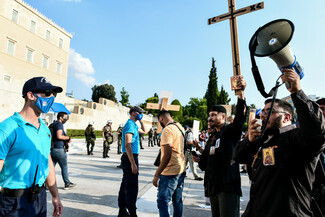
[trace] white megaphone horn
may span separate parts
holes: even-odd
[[[297,61],[295,55],[293,55],[290,49],[289,44],[292,38],[294,31],[294,26],[292,22],[288,20],[284,19],[279,19],[268,23],[258,29],[255,33],[251,39],[249,44],[249,48],[252,54],[259,57],[269,56],[277,65],[280,70],[289,68],[293,68],[297,73],[300,77],[301,80],[304,76],[303,70]],[[288,84],[286,82],[287,87],[288,89]]]

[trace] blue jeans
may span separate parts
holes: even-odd
[[[29,217],[46,217],[47,213],[47,202],[46,191],[44,187],[38,195],[38,199],[35,199],[37,200],[31,202],[29,199],[29,195],[28,194],[21,197],[12,197],[6,196],[1,193],[0,194],[0,216],[3,217],[22,217],[20,216]]]
[[[51,149],[51,156],[54,166],[58,163],[61,169],[61,173],[63,180],[65,184],[66,185],[70,184],[70,182],[68,172],[68,168],[67,155],[64,149],[63,148],[61,149],[60,149],[55,148]]]
[[[185,175],[185,171],[184,173],[176,175],[164,176],[166,175],[160,175],[160,178],[158,186],[157,204],[159,211],[159,213],[160,217],[169,217],[170,215],[168,209],[168,204],[172,199],[174,214],[173,212],[173,217],[180,217],[182,216],[183,206],[182,195]]]

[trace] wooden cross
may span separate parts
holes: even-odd
[[[232,79],[241,75],[240,64],[239,48],[238,41],[237,25],[237,21],[236,17],[241,15],[259,10],[264,8],[264,2],[262,2],[243,8],[236,10],[235,5],[235,0],[228,0],[228,5],[229,9],[228,13],[227,13],[208,19],[208,25],[210,25],[224,20],[229,19],[230,25],[231,36],[232,48],[233,70],[233,75]],[[234,88],[235,90],[235,94],[238,95],[242,92],[241,91]]]
[[[179,111],[180,107],[179,105],[168,105],[168,98],[162,98],[161,103],[162,104],[154,103],[147,103],[146,108],[149,109],[158,110],[162,111],[160,110],[175,111]],[[162,129],[161,125],[159,124],[159,120],[158,122],[158,126],[157,133],[160,133]]]

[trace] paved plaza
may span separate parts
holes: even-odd
[[[93,156],[88,156],[84,140],[78,139],[74,139],[71,145],[70,151],[68,152],[69,172],[71,182],[77,183],[77,187],[69,190],[63,190],[64,185],[59,165],[56,165],[56,172],[57,182],[62,203],[64,207],[62,216],[67,217],[116,217],[118,212],[118,202],[117,204],[118,193],[122,177],[122,170],[116,167],[119,165],[121,155],[117,155],[117,146],[116,142],[113,143],[109,152],[110,158],[102,158],[102,139],[98,139],[96,143]],[[139,191],[137,205],[138,217],[159,217],[156,202],[157,190],[152,184],[152,179],[156,169],[153,163],[160,147],[147,147],[147,140],[144,140],[143,149],[140,154],[139,159],[140,168],[139,173]],[[185,180],[185,186],[183,194],[184,205],[183,216],[186,217],[211,216],[210,209],[204,206],[204,196],[203,181],[195,181],[190,171]],[[241,214],[245,209],[248,199],[249,185],[247,175],[242,175],[242,183],[243,197],[241,197]],[[53,209],[49,192],[48,195],[48,216],[51,216]],[[198,172],[201,177],[205,175],[198,168]]]

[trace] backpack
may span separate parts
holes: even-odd
[[[50,129],[51,137],[51,149],[55,148],[54,147],[53,134],[54,136],[54,125],[56,124],[53,123],[51,124],[50,124],[48,128]]]
[[[90,137],[94,139],[96,139],[96,136],[91,126],[88,126],[85,131],[85,135],[86,137]]]

